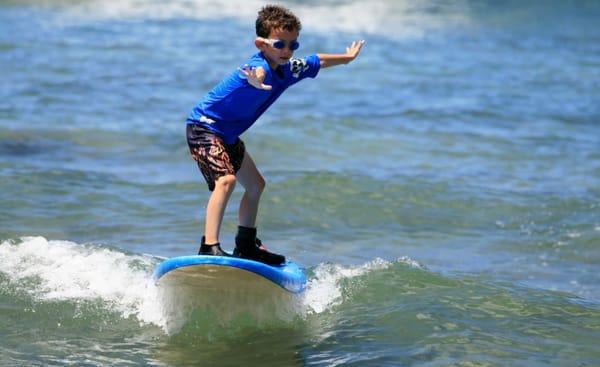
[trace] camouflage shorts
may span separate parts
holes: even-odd
[[[242,140],[238,138],[234,144],[225,144],[223,140],[217,135],[198,124],[188,124],[186,129],[188,145],[193,159],[197,162],[198,166],[208,185],[209,190],[213,191],[215,187],[215,182],[222,176],[230,174],[235,175],[241,167],[245,151],[245,146]]]

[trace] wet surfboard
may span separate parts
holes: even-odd
[[[254,293],[282,291],[294,294],[303,293],[306,282],[306,277],[303,269],[294,262],[289,261],[279,266],[271,266],[256,261],[232,257],[198,255],[169,258],[156,266],[153,276],[156,285],[163,285],[187,287],[200,291],[211,289],[227,289],[250,290]]]

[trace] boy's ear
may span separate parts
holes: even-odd
[[[256,47],[260,50],[262,51],[262,49],[265,45],[265,41],[260,37],[256,37],[254,42]]]

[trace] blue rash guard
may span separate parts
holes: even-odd
[[[261,66],[265,71],[264,84],[272,86],[272,90],[264,90],[258,89],[249,84],[245,76],[239,71],[233,72],[216,86],[194,107],[187,120],[188,125],[194,123],[199,124],[223,138],[225,144],[233,144],[240,135],[249,128],[288,87],[307,77],[314,78],[320,69],[320,60],[316,54],[302,59],[292,58],[288,63],[278,66],[277,70],[272,70],[262,53],[256,53],[244,64],[253,68]]]

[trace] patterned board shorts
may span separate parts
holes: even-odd
[[[197,162],[198,166],[208,185],[210,191],[214,191],[216,179],[229,174],[235,175],[241,167],[245,151],[245,146],[243,141],[239,137],[233,145],[225,144],[221,138],[209,130],[197,124],[188,124],[186,129],[188,145],[193,159]]]

